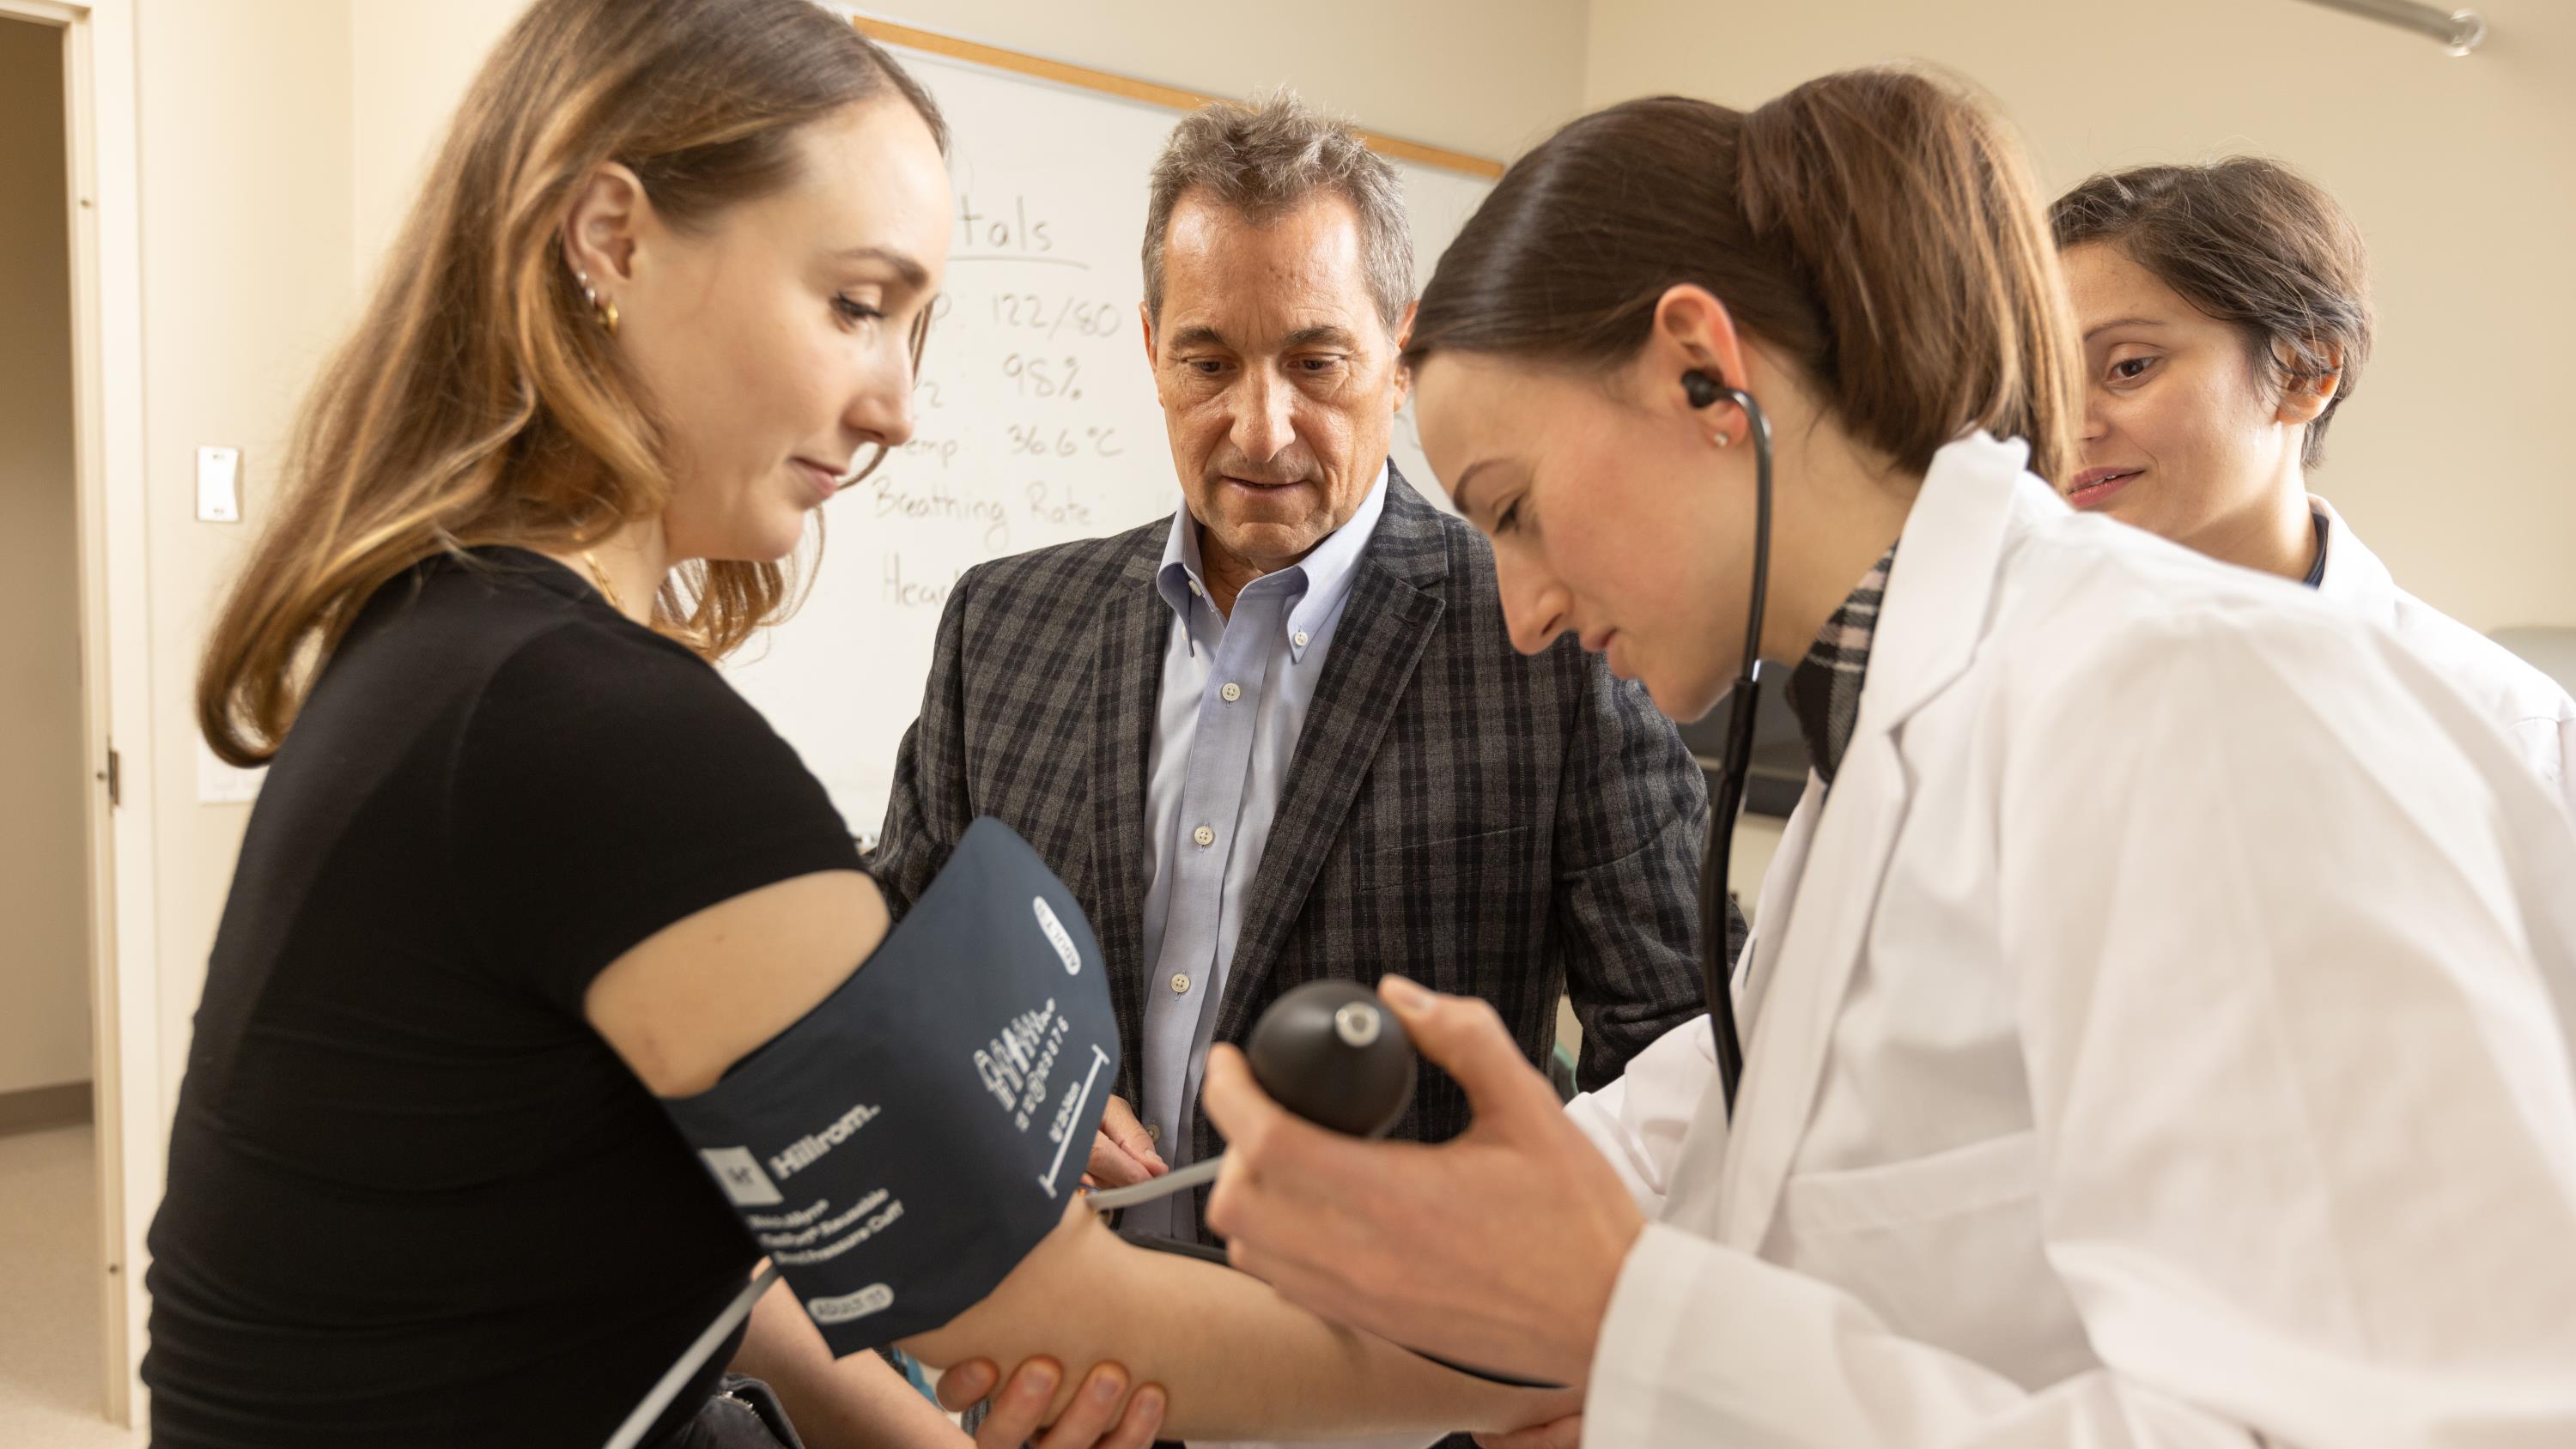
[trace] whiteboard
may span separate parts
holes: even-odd
[[[916,437],[821,512],[822,549],[804,552],[811,590],[796,616],[750,643],[725,672],[802,755],[853,830],[872,846],[884,815],[900,739],[918,712],[941,610],[954,581],[976,563],[1078,539],[1114,534],[1174,513],[1181,500],[1139,327],[1141,245],[1150,166],[1179,118],[1172,110],[906,49],[901,59],[934,95],[951,128],[956,209],[945,295],[936,305],[918,391]],[[1400,161],[1414,233],[1417,289],[1490,183]],[[1394,428],[1395,463],[1437,500],[1407,409]]]

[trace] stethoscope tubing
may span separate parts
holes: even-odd
[[[1717,393],[1744,411],[1756,453],[1756,515],[1746,628],[1739,676],[1730,692],[1729,721],[1719,780],[1710,804],[1706,858],[1700,901],[1705,1002],[1711,1017],[1714,1050],[1725,1108],[1731,1120],[1739,1092],[1743,1068],[1743,1050],[1735,1017],[1727,949],[1727,898],[1732,839],[1748,779],[1760,684],[1760,640],[1766,601],[1773,495],[1772,432],[1766,416],[1748,392],[1720,386]]]

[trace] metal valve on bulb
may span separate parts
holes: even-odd
[[[1257,1083],[1281,1106],[1320,1126],[1352,1136],[1377,1137],[1391,1129],[1410,1103],[1417,1073],[1417,1056],[1402,1026],[1371,989],[1351,980],[1322,980],[1294,987],[1264,1011],[1247,1042],[1246,1057]],[[1114,1211],[1212,1181],[1221,1168],[1222,1154],[1141,1184],[1090,1194],[1088,1201],[1098,1212]]]

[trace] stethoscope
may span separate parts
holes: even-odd
[[[1705,1001],[1711,1017],[1715,1054],[1725,1109],[1731,1119],[1742,1075],[1743,1054],[1733,1007],[1727,950],[1726,907],[1732,838],[1746,786],[1753,741],[1760,672],[1759,647],[1765,607],[1772,504],[1772,439],[1767,417],[1748,392],[1726,386],[1696,368],[1681,376],[1686,398],[1695,410],[1729,400],[1745,412],[1756,453],[1756,514],[1749,602],[1740,674],[1730,692],[1729,718],[1720,777],[1710,803],[1707,852],[1700,900]]]

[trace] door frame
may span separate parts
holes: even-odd
[[[128,1427],[147,1420],[138,1369],[147,1327],[144,1235],[163,1190],[168,1132],[161,1071],[148,543],[143,411],[136,0],[0,0],[0,15],[57,29],[63,38],[68,235],[71,251],[73,362],[85,764],[90,780],[85,826],[93,1043],[93,1089],[102,1306],[102,1405],[107,1420]]]

